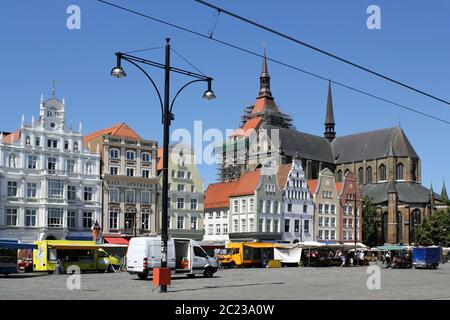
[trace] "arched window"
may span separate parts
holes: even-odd
[[[338,170],[337,173],[336,178],[336,182],[342,182],[342,170]]]
[[[126,153],[126,160],[133,161],[135,160],[136,155],[135,151],[129,150],[127,150]]]
[[[417,230],[421,223],[421,213],[419,209],[415,209],[411,212],[410,221],[410,226],[411,234],[410,243],[416,243],[417,239]]]
[[[346,169],[344,175],[344,177],[348,175],[347,174],[351,171],[348,169]]]
[[[383,164],[382,163],[379,167],[379,181],[386,181],[386,166]]]
[[[367,167],[366,172],[366,178],[367,184],[371,184],[373,180],[372,177],[373,179],[372,173],[373,175],[372,170],[372,169],[369,165],[369,167]]]
[[[147,152],[143,152],[141,156],[143,162],[150,162],[151,158],[151,154]]]
[[[399,180],[404,180],[404,174],[403,176],[404,169],[404,165],[402,163],[398,163],[400,164],[397,164],[396,169],[396,179]]]
[[[361,166],[358,170],[358,180],[359,184],[363,184],[364,182],[364,170]]]
[[[111,149],[110,150],[110,158],[114,159],[118,159],[120,156],[120,150],[115,148]]]
[[[30,136],[27,136],[25,140],[26,145],[28,146],[32,143],[31,142]]]

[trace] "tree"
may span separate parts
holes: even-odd
[[[426,219],[420,227],[419,227],[417,236],[418,244],[425,246],[436,245],[440,245],[446,247],[450,246],[450,210],[446,211],[439,211],[432,214],[430,218]]]
[[[377,239],[376,216],[376,208],[374,207],[370,198],[366,196],[362,199],[363,209],[363,222],[362,231],[363,243],[371,247],[377,246]]]

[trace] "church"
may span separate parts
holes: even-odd
[[[245,108],[240,126],[217,151],[220,162],[219,170],[220,180],[224,182],[238,180],[241,174],[270,164],[275,167],[292,162],[292,159],[300,159],[307,179],[317,179],[321,171],[327,168],[333,172],[337,182],[342,182],[344,177],[350,172],[356,176],[363,197],[369,197],[377,209],[377,216],[376,220],[378,243],[393,243],[412,244],[416,242],[417,227],[435,211],[446,207],[440,195],[421,185],[421,160],[405,133],[400,126],[344,136],[336,136],[331,81],[329,81],[323,136],[318,136],[296,130],[292,118],[279,110],[271,91],[270,79],[265,51],[259,81],[259,93],[254,104]]]

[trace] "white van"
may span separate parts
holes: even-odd
[[[206,277],[212,277],[218,268],[218,263],[216,259],[209,257],[196,241],[189,239],[172,238],[168,240],[168,259],[167,264],[168,268],[172,269],[172,274],[185,274],[189,277],[193,277],[197,274],[202,274]],[[127,269],[128,273],[137,275],[141,279],[145,279],[152,274],[154,268],[159,268],[161,265],[161,237],[135,237],[130,239],[127,255]]]

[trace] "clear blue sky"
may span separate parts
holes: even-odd
[[[200,98],[204,90],[203,85],[193,86],[184,92],[175,108],[176,119],[173,127],[192,129],[194,120],[202,120],[204,128],[230,129],[238,126],[243,106],[254,102],[257,92],[261,61],[257,58],[148,20],[112,8],[92,0],[51,0],[31,1],[17,0],[4,3],[1,9],[0,30],[2,73],[0,80],[0,98],[1,104],[0,131],[12,131],[19,126],[22,112],[29,123],[33,113],[37,118],[40,93],[49,97],[52,79],[57,81],[57,95],[66,99],[69,120],[76,124],[82,120],[85,134],[121,122],[126,122],[145,138],[161,140],[162,132],[157,98],[144,77],[134,67],[125,65],[128,77],[121,80],[111,78],[108,73],[115,62],[113,53],[163,45],[165,36],[171,37],[173,47],[206,74],[214,77],[214,90],[219,98],[209,103]],[[423,1],[389,1],[383,0],[361,1],[260,1],[214,0],[214,3],[342,56],[446,99],[450,99],[450,40],[449,29],[450,3],[446,0],[435,0],[431,5]],[[435,189],[439,193],[443,176],[450,188],[449,157],[449,126],[396,108],[336,86],[333,90],[337,134],[342,135],[398,125],[399,121],[422,160],[422,182],[428,187],[432,178]],[[267,43],[268,56],[326,76],[331,71],[333,79],[450,120],[450,107],[409,91],[255,28],[221,15],[214,36],[252,50],[262,50],[262,43]],[[321,135],[323,130],[327,83],[269,62],[269,70],[272,77],[272,92],[282,110],[293,117],[298,130]],[[213,11],[192,1],[137,1],[111,0],[139,11],[206,33],[212,26],[215,19]],[[382,30],[369,30],[366,26],[366,9],[371,4],[380,5],[382,15]],[[66,25],[66,9],[71,3],[81,7],[81,30],[67,30]],[[201,165],[200,169],[206,184],[216,180],[216,166]],[[139,53],[143,57],[162,62],[164,57],[162,49]],[[173,54],[173,64],[185,68],[191,67]],[[150,70],[162,86],[162,70]],[[179,79],[173,79],[173,89],[182,83]]]

